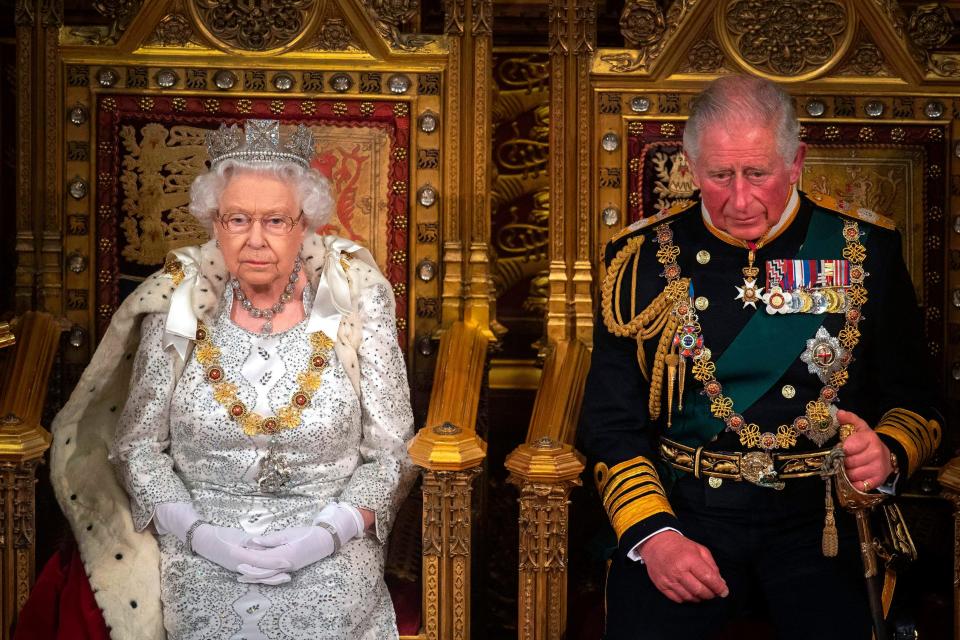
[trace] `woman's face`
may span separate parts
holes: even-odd
[[[252,288],[264,288],[281,281],[285,284],[292,271],[306,232],[305,219],[301,218],[300,204],[291,185],[273,176],[250,172],[243,172],[232,175],[220,198],[218,219],[214,224],[215,235],[219,243],[228,269],[242,284]],[[235,233],[228,231],[223,222],[228,220],[231,228],[241,227],[245,215],[252,220],[248,230]],[[296,221],[289,233],[276,232],[283,217]]]

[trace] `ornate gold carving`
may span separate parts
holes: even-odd
[[[500,227],[494,240],[494,248],[498,256],[495,266],[494,283],[498,293],[504,292],[522,280],[542,271],[547,265],[549,234],[548,228],[550,200],[549,190],[543,189],[533,194],[534,204],[528,221],[514,220]],[[523,308],[529,308],[525,300]]]
[[[926,3],[918,6],[909,19],[908,32],[914,43],[925,49],[931,49],[939,47],[947,43],[952,35],[954,26],[949,12],[946,7],[939,3]]]
[[[631,48],[638,48],[645,47],[655,44],[663,35],[666,29],[666,23],[661,9],[656,0],[627,0],[622,11],[619,23],[621,33],[627,46]]]
[[[473,479],[480,473],[479,465],[462,471],[439,471],[425,469],[423,473],[423,574],[425,578],[424,628],[428,638],[466,638],[469,627],[469,583],[471,500]]]
[[[568,519],[569,494],[573,487],[580,485],[579,475],[584,467],[582,457],[568,445],[561,445],[552,437],[545,437],[548,447],[534,445],[521,445],[508,456],[505,465],[510,473],[507,481],[520,487],[519,539],[518,567],[522,588],[519,594],[518,611],[520,618],[521,637],[525,640],[545,640],[563,637],[566,625],[566,590]],[[562,390],[549,383],[538,392],[538,401],[552,399],[553,394]],[[546,611],[545,625],[531,623],[532,612]],[[528,437],[543,426],[534,424]],[[579,398],[583,386],[572,392]]]
[[[124,157],[123,168],[120,180],[124,195],[122,209],[125,215],[121,223],[126,241],[123,251],[124,258],[138,264],[149,265],[162,264],[169,249],[204,242],[207,236],[206,231],[188,212],[189,187],[194,177],[204,172],[206,155],[205,142],[206,130],[187,126],[175,126],[168,128],[160,123],[149,123],[138,132],[130,125],[121,126],[120,138],[128,154]]]
[[[596,44],[596,29],[597,3],[593,0],[576,0],[575,27],[575,43],[574,52],[580,55],[593,53]]]
[[[492,4],[492,0],[471,0],[472,4],[472,18],[471,33],[475,36],[488,36],[492,35],[493,12]]]
[[[850,9],[841,0],[784,0],[774,3],[761,0],[731,0],[720,16],[720,34],[733,51],[739,52],[744,64],[760,72],[778,77],[796,77],[822,71],[838,58],[852,37]]]
[[[264,2],[250,3],[239,0],[191,0],[190,8],[196,19],[212,40],[228,50],[262,52],[287,48],[294,44],[304,33],[316,11],[317,0],[269,0]]]
[[[601,61],[607,64],[610,71],[616,73],[624,73],[636,71],[646,71],[649,67],[662,53],[666,44],[679,28],[691,15],[700,0],[677,0],[670,5],[665,20],[666,26],[661,36],[647,46],[641,46],[636,53],[626,52],[613,53],[600,56]]]
[[[181,47],[191,42],[194,38],[194,32],[193,27],[188,18],[181,13],[169,13],[161,19],[156,28],[153,35],[152,42],[161,46],[172,47]]]
[[[687,64],[685,70],[697,73],[714,73],[723,68],[724,64],[724,55],[719,45],[710,37],[705,37],[692,46],[689,52]]]
[[[18,27],[32,27],[35,22],[33,0],[17,0],[14,11],[14,24]]]
[[[322,25],[318,34],[318,47],[328,50],[341,51],[348,49],[354,41],[353,35],[345,22],[342,18],[328,18]]]
[[[886,62],[883,53],[877,45],[871,40],[864,37],[847,57],[842,67],[837,71],[837,75],[876,76],[887,76],[891,75],[886,66]]]
[[[434,40],[434,37],[418,34],[409,34],[401,33],[401,29],[404,24],[412,21],[417,15],[419,8],[419,0],[364,0],[364,4],[377,26],[382,36],[395,48],[408,51],[422,48]]]
[[[99,45],[116,43],[138,12],[144,0],[98,0],[93,3],[93,8],[102,15],[112,20],[111,26],[107,27],[96,26],[90,27],[83,27],[70,30],[70,35],[76,37],[86,44]]]
[[[444,14],[444,34],[454,36],[461,36],[464,32],[464,0],[443,0]]]
[[[59,29],[63,23],[63,0],[41,0],[40,5],[40,19],[41,25],[45,28]]]
[[[944,77],[953,78],[960,77],[960,56],[948,54],[931,54],[929,62],[930,70],[937,75]]]

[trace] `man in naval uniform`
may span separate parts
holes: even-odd
[[[805,195],[796,189],[806,154],[791,98],[773,83],[744,75],[717,79],[695,100],[684,135],[684,150],[703,199],[685,210],[669,210],[634,224],[610,242],[579,432],[579,446],[591,461],[599,493],[619,542],[608,573],[606,638],[706,639],[744,612],[766,611],[780,638],[870,639],[871,622],[855,528],[849,515],[827,504],[819,467],[844,430],[845,471],[857,490],[895,492],[935,449],[941,438],[923,348],[921,316],[901,253],[901,237],[888,220],[865,210],[847,210],[831,198]]]

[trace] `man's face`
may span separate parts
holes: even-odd
[[[786,165],[779,155],[773,130],[765,126],[742,122],[735,122],[710,126],[701,135],[699,157],[692,165],[695,180],[701,190],[703,201],[715,226],[741,240],[755,240],[779,220],[791,191],[791,185],[799,180],[806,146],[801,144],[793,161]]]

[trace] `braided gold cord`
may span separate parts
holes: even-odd
[[[664,329],[660,337],[654,359],[653,370],[650,380],[650,387],[648,405],[650,419],[655,420],[660,416],[662,403],[661,399],[664,375],[665,360],[671,346],[673,338],[679,324],[679,319],[670,313],[667,317]]]
[[[611,260],[601,288],[601,308],[605,327],[614,335],[620,337],[635,337],[637,344],[637,360],[644,378],[650,383],[648,406],[651,419],[657,419],[661,412],[665,360],[680,321],[673,313],[674,304],[679,296],[685,295],[689,287],[689,278],[679,278],[668,283],[646,308],[625,324],[618,321],[620,286],[622,282],[621,272],[625,262],[638,253],[645,240],[645,236],[638,236],[628,240],[626,245]],[[648,365],[643,344],[656,335],[660,336],[651,371]],[[614,310],[615,298],[618,309]],[[631,302],[635,300],[633,291]]]

